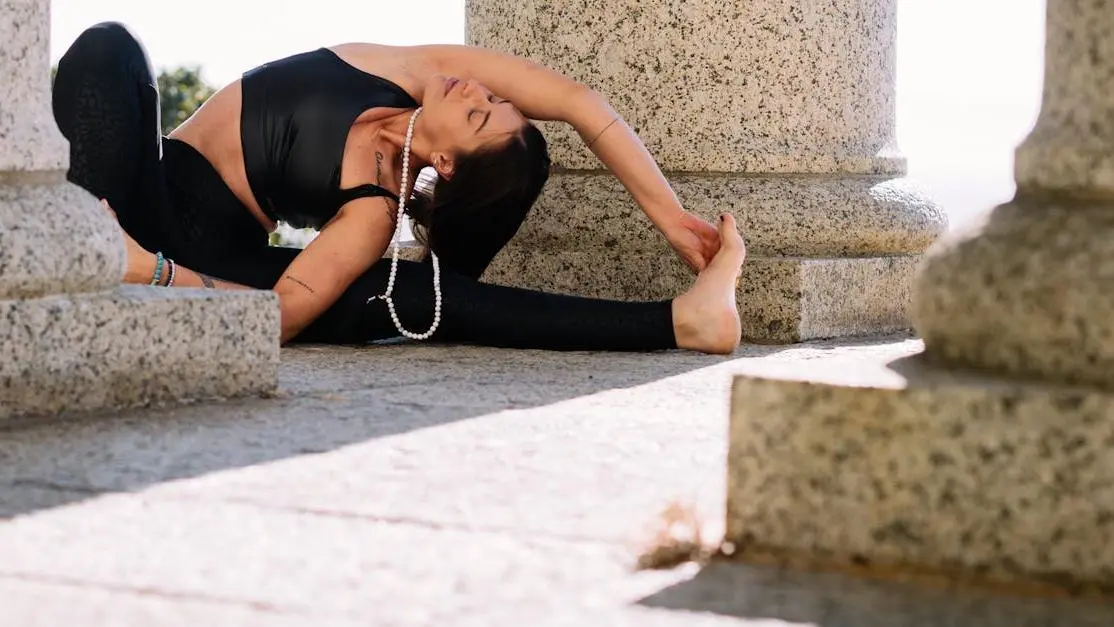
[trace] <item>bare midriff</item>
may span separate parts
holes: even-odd
[[[242,99],[241,82],[237,80],[221,89],[204,103],[191,117],[168,136],[190,145],[209,161],[228,187],[255,218],[269,233],[278,226],[264,214],[255,198],[247,179],[240,133],[240,119]]]

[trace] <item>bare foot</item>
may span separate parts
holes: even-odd
[[[735,298],[736,285],[746,254],[744,241],[738,232],[734,216],[724,214],[719,224],[721,248],[708,266],[698,276],[692,287],[673,301],[672,306],[674,331],[678,347],[713,354],[730,354],[739,346],[741,335],[741,326]]]

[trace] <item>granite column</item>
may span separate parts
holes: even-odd
[[[0,0],[0,70],[5,92],[0,101],[0,421],[13,417],[88,411],[155,403],[238,396],[272,391],[277,383],[279,320],[276,299],[271,293],[186,290],[120,285],[127,260],[119,229],[91,195],[65,181],[69,150],[51,115],[49,57],[50,0]]]
[[[626,0],[468,0],[467,42],[519,54],[569,75],[605,95],[648,145],[687,210],[710,219],[725,211],[735,213],[747,238],[749,255],[738,297],[746,339],[780,343],[908,329],[912,276],[920,255],[946,227],[942,211],[905,178],[906,164],[895,143],[895,64],[896,0],[847,0],[805,4],[784,0],[726,3],[716,0],[630,2]],[[510,247],[499,256],[485,278],[501,283],[586,295],[636,300],[674,297],[690,285],[692,276],[622,188],[567,125],[545,124],[556,168],[546,191]]]
[[[1004,584],[1023,590],[1114,595],[1114,457],[1114,230],[1114,0],[1048,0],[1044,97],[1038,122],[1016,153],[1017,197],[988,213],[984,222],[941,239],[928,254],[915,284],[915,328],[924,338],[924,351],[886,363],[801,364],[785,372],[753,372],[735,379],[732,409],[727,518],[728,538],[739,545],[741,559],[854,570],[885,577],[918,576]]]

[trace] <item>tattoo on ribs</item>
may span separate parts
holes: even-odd
[[[302,287],[308,291],[312,294],[315,294],[315,291],[309,286],[305,283],[298,279],[287,274],[284,278],[293,282]]]
[[[382,187],[382,165],[384,158],[383,152],[377,151],[375,152],[376,168],[376,185]],[[382,197],[389,214],[391,214],[393,219],[393,211],[394,211],[388,198]]]

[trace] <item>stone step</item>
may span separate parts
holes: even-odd
[[[142,286],[123,286],[115,291],[53,296],[23,300],[0,300],[0,421],[18,417],[123,408],[132,406],[256,395],[272,392],[277,388],[280,323],[276,297],[271,292],[157,288]]]
[[[899,357],[883,352],[868,359],[759,364],[734,379],[731,403],[727,535],[743,560],[776,562],[807,568],[844,568],[872,573],[928,573],[953,579],[1024,585],[1057,590],[1114,593],[1114,454],[1114,394],[1093,389],[1000,379],[984,374],[945,371],[929,365],[923,353]]]
[[[820,258],[796,257],[751,257],[745,264],[737,296],[745,339],[761,343],[792,343],[820,339],[884,334],[910,329],[909,311],[912,279],[919,260],[919,255],[897,256]],[[512,244],[497,256],[482,279],[505,285],[591,297],[631,300],[671,299],[691,287],[695,276],[669,252],[540,250]]]

